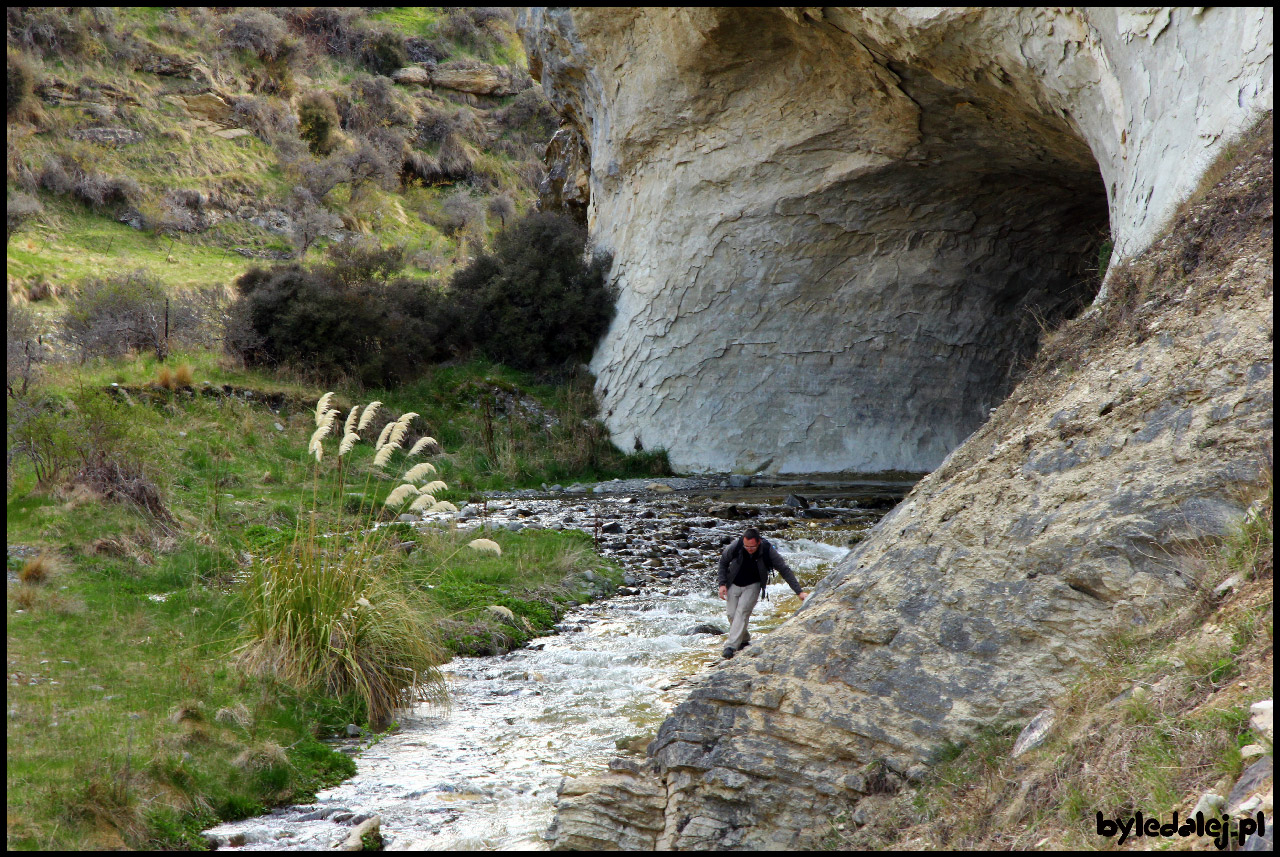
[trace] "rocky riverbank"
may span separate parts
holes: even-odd
[[[271,850],[326,848],[348,842],[360,827],[375,825],[390,850],[543,848],[558,789],[564,776],[606,769],[612,754],[638,759],[669,712],[684,699],[696,678],[718,662],[725,627],[723,605],[714,594],[715,564],[722,544],[736,536],[747,520],[764,528],[807,586],[816,582],[847,552],[851,534],[869,527],[910,483],[728,488],[726,478],[602,483],[573,494],[495,497],[462,510],[457,525],[477,531],[578,528],[599,533],[598,549],[626,568],[625,586],[617,591],[603,576],[586,573],[575,584],[597,599],[564,616],[553,634],[504,655],[456,658],[446,667],[452,683],[450,712],[422,708],[403,713],[397,732],[366,743],[349,741],[346,748],[358,754],[358,776],[318,796],[317,802],[218,827],[206,834],[214,847]],[[776,596],[753,614],[752,635],[761,640],[792,616],[798,601]]]

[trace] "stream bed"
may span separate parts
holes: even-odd
[[[542,835],[552,820],[557,788],[564,777],[604,770],[610,758],[625,753],[641,754],[665,717],[687,694],[691,683],[719,661],[727,624],[723,605],[714,592],[719,549],[749,525],[757,526],[776,546],[808,590],[910,487],[911,482],[882,482],[835,486],[778,486],[731,488],[713,479],[661,479],[574,487],[556,492],[516,492],[463,510],[457,525],[476,528],[576,527],[597,534],[599,550],[623,563],[627,582],[618,595],[567,612],[553,634],[505,655],[455,659],[445,666],[452,702],[449,710],[420,706],[399,716],[399,730],[358,751],[356,776],[319,794],[314,804],[282,808],[264,816],[223,824],[205,832],[212,846],[253,850],[330,849],[345,839],[355,824],[377,815],[386,850],[545,850]],[[751,634],[757,639],[792,615],[800,601],[775,574],[769,597],[752,613]]]

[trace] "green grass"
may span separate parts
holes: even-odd
[[[250,637],[238,577],[250,569],[244,559],[284,550],[314,504],[322,532],[348,531],[392,490],[409,464],[399,452],[384,471],[372,467],[369,444],[358,444],[339,483],[332,438],[315,482],[314,460],[304,454],[319,390],[304,383],[234,369],[207,351],[174,354],[165,365],[190,364],[197,392],[205,381],[283,395],[287,404],[278,414],[257,401],[159,390],[151,384],[161,366],[151,357],[51,366],[42,389],[62,397],[119,384],[133,391],[128,399],[94,407],[100,419],[128,427],[118,451],[138,460],[154,480],[175,521],[164,527],[133,505],[38,484],[21,458],[11,472],[6,510],[8,543],[54,554],[56,567],[41,583],[10,586],[7,602],[9,675],[9,846],[15,848],[201,848],[198,832],[219,820],[254,813],[281,802],[306,801],[316,788],[350,775],[350,762],[315,739],[371,715],[357,688],[296,680],[287,670],[242,670],[235,662]],[[389,526],[365,568],[378,570],[370,603],[398,602],[413,613],[409,626],[430,629],[444,652],[503,652],[549,630],[566,609],[617,583],[620,571],[594,554],[585,533],[538,531],[488,533],[504,550],[500,559],[466,547],[477,534]],[[459,503],[473,489],[453,483],[468,463],[485,456],[465,446],[483,427],[466,394],[480,390],[507,392],[554,413],[584,394],[487,364],[444,367],[418,385],[384,394],[337,395],[341,408],[379,396],[393,412],[422,411],[414,425],[463,443],[434,459]],[[554,458],[532,448],[546,433],[516,426],[510,436],[528,438],[526,466]],[[492,468],[472,482],[503,486],[503,471]],[[617,471],[638,466],[614,452]],[[495,434],[507,436],[503,416],[494,416]],[[527,480],[557,472],[525,470]]]

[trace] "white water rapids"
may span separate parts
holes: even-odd
[[[655,591],[616,597],[572,610],[559,625],[560,632],[503,656],[456,658],[444,668],[450,679],[452,705],[448,711],[421,706],[399,717],[400,729],[357,755],[358,774],[342,784],[319,793],[314,804],[284,808],[260,817],[220,825],[206,832],[217,844],[255,850],[327,849],[342,841],[361,818],[377,814],[387,850],[526,850],[547,848],[542,835],[552,820],[557,788],[564,777],[603,770],[625,743],[640,752],[672,709],[687,696],[691,677],[712,668],[720,659],[724,636],[693,630],[706,623],[727,629],[724,603],[715,596],[713,578],[702,576],[687,594],[668,595]],[[774,540],[775,544],[807,588],[849,550],[804,538]],[[800,602],[776,575],[767,601],[760,602],[751,619],[751,637],[756,641],[791,615]]]

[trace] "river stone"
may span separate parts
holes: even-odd
[[[1250,726],[1258,734],[1266,737],[1269,741],[1273,739],[1273,700],[1264,700],[1253,704],[1250,708]]]
[[[531,71],[565,122],[548,170],[563,171],[595,239],[614,254],[610,278],[620,291],[617,314],[590,363],[606,424],[618,445],[664,448],[679,472],[817,473],[932,470],[988,417],[1010,389],[1009,367],[1037,346],[1032,316],[1056,320],[1093,296],[1080,264],[1109,229],[1114,240],[1113,266],[1143,250],[1193,189],[1208,164],[1272,105],[1272,13],[1265,8],[864,7],[641,9],[532,7],[519,16]]]
[[[1251,795],[1264,789],[1274,778],[1273,758],[1270,754],[1266,756],[1250,765],[1243,773],[1231,789],[1225,803],[1226,811],[1230,814],[1234,815],[1247,798]]]
[[[1024,753],[1041,745],[1047,738],[1054,724],[1055,718],[1052,709],[1045,709],[1035,716],[1020,733],[1011,752],[1011,758],[1017,758]]]

